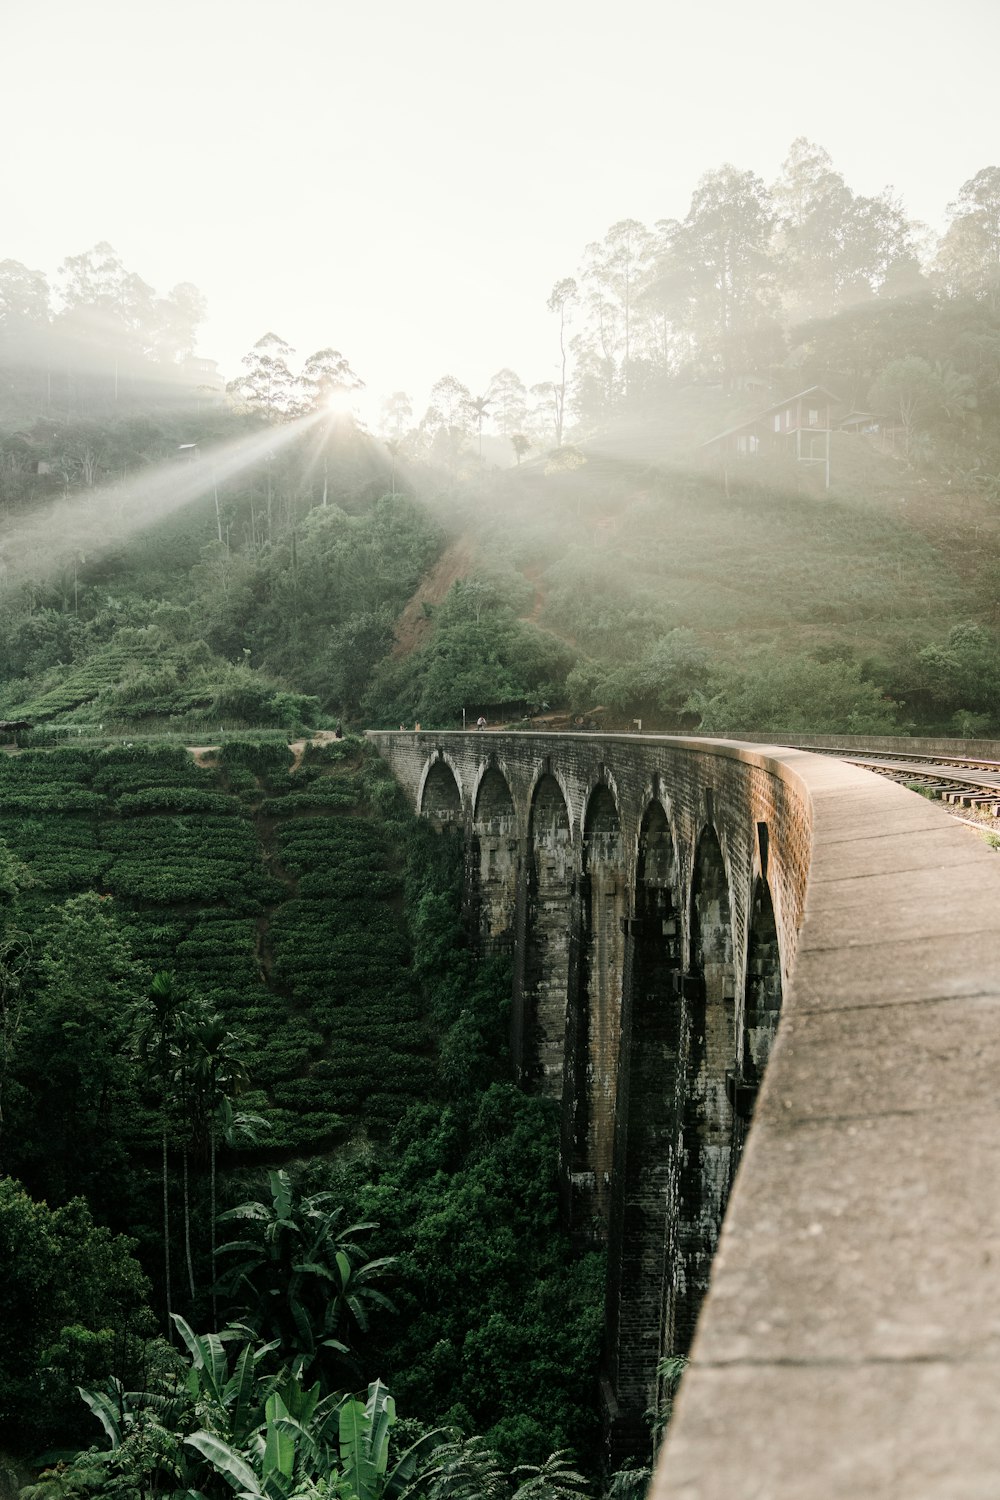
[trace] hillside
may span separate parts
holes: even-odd
[[[995,668],[1000,509],[985,491],[880,453],[861,438],[837,436],[830,491],[795,463],[746,463],[724,475],[705,467],[670,422],[613,429],[552,458],[484,479],[458,520],[463,529],[448,557],[476,559],[444,604],[423,610],[420,636],[409,635],[408,681],[398,662],[379,670],[365,701],[373,718],[454,722],[462,706],[526,699],[584,713],[601,702],[619,719],[729,730],[831,729],[851,714],[857,727],[888,732],[913,724],[945,733],[967,723],[987,732],[994,724],[998,682]],[[475,626],[482,640],[479,680],[467,672],[466,638]],[[440,688],[446,662],[461,681],[465,700]],[[695,421],[698,401],[687,391],[682,402],[684,421]],[[718,418],[718,399],[709,392],[710,417]]]
[[[311,1371],[339,1381],[386,1378],[411,1419],[487,1433],[512,1462],[545,1459],[554,1440],[585,1454],[595,1435],[590,1396],[600,1328],[601,1257],[574,1254],[557,1222],[555,1110],[510,1085],[506,1035],[511,974],[503,958],[478,963],[466,944],[461,915],[461,851],[413,819],[379,757],[354,739],[298,747],[243,739],[193,753],[177,746],[124,744],[0,755],[0,1081],[2,1170],[54,1209],[83,1195],[97,1223],[132,1236],[160,1309],[167,1284],[162,1193],[169,1193],[174,1307],[198,1328],[217,1315],[245,1318],[242,1288],[212,1289],[211,1209],[266,1195],[263,1168],[286,1167],[346,1223],[368,1221],[364,1237],[392,1295],[353,1336],[351,1359],[316,1348]],[[0,1348],[0,1446],[93,1438],[74,1386],[110,1370],[134,1380],[136,1351],[123,1330],[121,1342],[81,1349],[76,1376],[55,1378],[45,1412],[31,1406],[30,1374],[19,1375],[19,1354]],[[175,996],[165,1103],[150,1041],[150,1006],[157,993]],[[486,1363],[465,1333],[488,1324],[500,1343]],[[540,1386],[533,1413],[525,1417],[523,1391],[534,1370]],[[4,1304],[10,1328],[30,1315],[16,1301]],[[218,1134],[219,1182],[207,1142]],[[553,1360],[562,1366],[558,1384],[544,1376]],[[208,1082],[189,1059],[209,1059]]]
[[[403,880],[397,852],[369,811],[358,744],[340,741],[306,749],[297,770],[287,745],[231,742],[196,758],[180,747],[130,744],[98,749],[66,748],[0,756],[0,837],[28,871],[21,918],[42,943],[61,902],[91,890],[112,901],[136,957],[151,971],[171,969],[244,1034],[255,1091],[244,1103],[266,1116],[270,1156],[324,1148],[360,1129],[386,1134],[407,1106],[425,1095],[432,1047],[420,1011],[399,904]],[[38,1131],[16,1153],[33,1178],[46,1177],[45,1161],[59,1158]]]

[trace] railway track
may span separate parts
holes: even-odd
[[[936,797],[958,810],[964,808],[1000,820],[1000,761],[900,753],[856,751],[804,746],[816,753],[834,756]]]

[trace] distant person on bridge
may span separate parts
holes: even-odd
[[[477,730],[482,731],[487,728],[487,722],[484,716],[480,715],[477,721]]]

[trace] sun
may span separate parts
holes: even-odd
[[[325,397],[324,404],[327,411],[334,415],[349,415],[353,413],[354,405],[353,392],[341,389],[331,390]]]

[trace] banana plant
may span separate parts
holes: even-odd
[[[293,1377],[281,1391],[272,1391],[265,1404],[263,1421],[241,1448],[207,1431],[198,1431],[185,1439],[232,1488],[241,1500],[282,1500],[322,1494],[342,1500],[403,1500],[416,1494],[424,1473],[433,1474],[436,1451],[452,1435],[441,1430],[427,1433],[389,1468],[390,1434],[396,1419],[395,1402],[380,1380],[370,1384],[365,1401],[351,1396],[315,1399],[317,1387],[307,1393]],[[480,1491],[466,1490],[470,1498]]]
[[[349,1327],[367,1330],[369,1307],[394,1308],[390,1300],[373,1284],[393,1263],[392,1258],[365,1259],[357,1237],[377,1227],[374,1223],[343,1224],[332,1192],[300,1196],[287,1172],[275,1169],[268,1173],[272,1203],[246,1202],[220,1216],[220,1222],[235,1221],[244,1225],[244,1236],[219,1247],[218,1254],[232,1265],[220,1284],[258,1335],[278,1341],[283,1358],[304,1354],[311,1358],[325,1348],[347,1356]]]
[[[222,1336],[214,1333],[197,1335],[180,1315],[175,1314],[173,1320],[192,1361],[184,1384],[203,1422],[209,1421],[216,1433],[224,1433],[229,1441],[239,1443],[244,1441],[259,1422],[261,1401],[257,1378],[257,1365],[276,1348],[274,1344],[253,1345],[250,1330],[237,1328],[226,1331],[229,1337],[242,1336],[248,1340],[238,1352],[232,1370]]]

